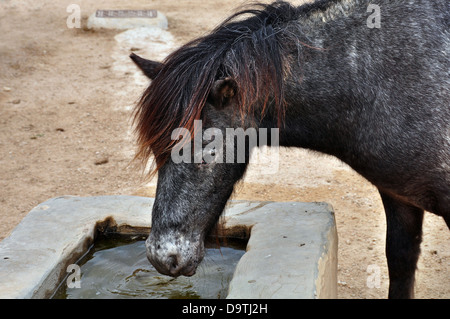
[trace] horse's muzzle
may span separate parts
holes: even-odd
[[[203,243],[194,244],[190,241],[181,242],[177,240],[175,245],[168,241],[156,241],[151,236],[146,240],[147,257],[150,262],[155,268],[160,273],[168,276],[177,277],[181,275],[186,276],[191,276],[195,274],[197,267],[203,258]]]
[[[173,277],[177,277],[181,275],[186,276],[191,276],[195,274],[197,266],[192,261],[186,264],[181,262],[181,257],[178,255],[173,255],[175,254],[170,255],[165,258],[156,258],[152,255],[147,252],[147,256],[150,262],[155,268],[158,272],[164,275],[172,276]]]

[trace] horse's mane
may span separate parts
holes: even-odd
[[[256,8],[241,11],[231,16],[210,34],[192,41],[178,49],[167,57],[160,72],[145,91],[135,110],[135,129],[137,134],[138,150],[136,157],[146,163],[153,153],[156,164],[149,173],[154,173],[166,162],[175,143],[171,138],[172,130],[182,126],[192,132],[194,121],[201,118],[201,114],[215,79],[231,77],[237,82],[236,98],[241,117],[255,111],[256,106],[261,107],[257,110],[264,114],[267,103],[273,103],[275,115],[281,118],[284,114],[283,80],[286,73],[287,55],[282,32],[286,23],[296,18],[299,10],[285,2],[276,2],[270,5],[258,4]]]

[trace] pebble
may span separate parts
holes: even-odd
[[[100,159],[94,162],[95,165],[101,165],[105,164],[109,162],[109,159],[107,158],[103,158],[101,159]]]
[[[12,103],[14,104],[18,104],[22,101],[20,99],[16,99],[11,101],[13,102]]]
[[[3,90],[6,92],[10,92],[11,90],[11,88],[9,87],[5,87],[7,86],[3,87]]]

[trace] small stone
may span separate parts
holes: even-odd
[[[94,162],[95,165],[101,165],[105,164],[109,162],[109,159],[107,158],[103,158]]]
[[[12,104],[20,104],[21,102],[21,100],[19,99],[14,99],[16,100],[12,100]]]
[[[5,87],[7,86],[3,87],[3,90],[6,92],[10,92],[11,90],[11,88],[9,87]]]

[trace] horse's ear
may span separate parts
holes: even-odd
[[[162,63],[145,59],[140,57],[137,55],[133,53],[131,53],[130,57],[133,61],[143,72],[147,77],[153,80],[159,73],[163,65]]]
[[[217,107],[224,107],[230,104],[237,92],[237,84],[235,80],[231,78],[226,78],[224,79],[216,80],[214,83],[209,95],[208,100],[209,103]]]

